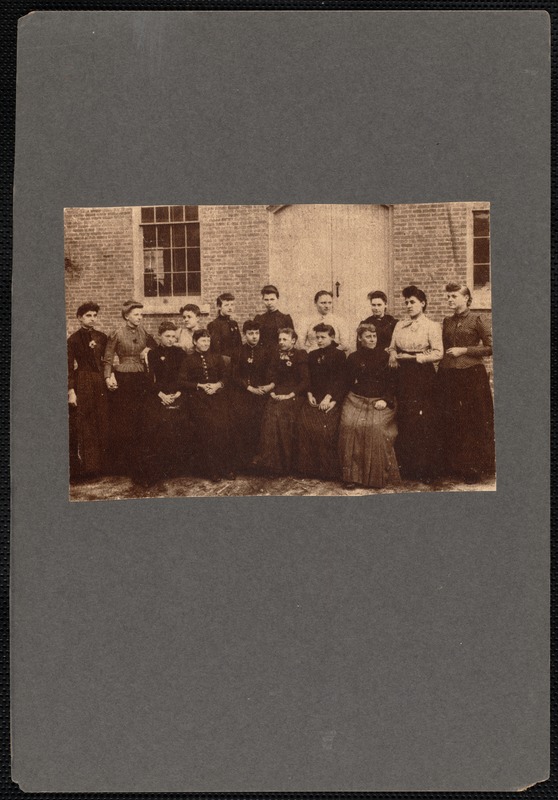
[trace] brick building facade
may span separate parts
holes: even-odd
[[[236,318],[241,322],[261,310],[260,288],[271,279],[283,288],[286,284],[293,304],[301,294],[306,298],[304,308],[311,310],[311,298],[317,289],[336,289],[335,273],[326,271],[312,281],[305,279],[305,264],[300,262],[282,276],[281,247],[291,247],[299,208],[301,219],[300,235],[310,242],[305,252],[312,253],[312,208],[323,216],[323,210],[343,208],[347,219],[351,218],[352,206],[275,206],[248,205],[184,207],[196,210],[199,239],[201,282],[190,297],[168,290],[165,296],[143,297],[145,240],[142,236],[142,218],[140,208],[73,208],[65,210],[65,254],[67,326],[69,333],[76,328],[75,309],[82,302],[91,298],[101,305],[99,327],[107,331],[121,323],[120,308],[123,301],[131,297],[145,301],[145,326],[154,332],[162,319],[178,320],[178,308],[186,302],[197,302],[213,318],[216,312],[215,299],[222,291],[233,291],[237,300]],[[366,279],[366,262],[361,267],[357,295],[363,299],[353,313],[356,320],[367,312],[366,293],[379,287],[388,293],[390,311],[399,318],[405,313],[399,290],[412,282],[420,286],[428,296],[428,315],[439,322],[447,314],[444,287],[447,280],[457,280],[474,287],[477,273],[486,280],[488,265],[477,266],[475,259],[486,260],[488,252],[488,203],[442,203],[382,206],[383,234],[385,241],[381,279]],[[475,286],[473,307],[480,307],[490,315],[489,283],[482,288]],[[327,232],[321,232],[319,258],[335,247],[340,235],[324,243]],[[358,258],[358,250],[350,251],[343,264],[345,283],[354,272],[351,259]],[[281,215],[291,215],[293,225],[279,234],[275,224]],[[482,236],[475,236],[475,214],[484,215]],[[348,235],[345,228],[344,248],[359,235],[353,230]],[[270,254],[273,250],[280,266],[271,272]],[[358,206],[361,210],[381,208],[377,206]],[[282,302],[281,308],[287,312],[293,310]],[[170,214],[183,207],[170,206]]]

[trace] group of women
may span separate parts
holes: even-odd
[[[122,307],[123,325],[108,337],[94,328],[100,306],[90,301],[77,308],[80,327],[68,340],[69,394],[73,475],[126,474],[144,486],[172,476],[197,475],[217,481],[251,470],[273,475],[300,475],[377,488],[399,484],[402,479],[430,482],[444,475],[472,483],[494,473],[494,441],[492,396],[483,358],[492,352],[491,330],[483,316],[471,311],[471,293],[465,285],[450,283],[445,287],[451,315],[440,325],[426,316],[427,298],[421,289],[409,285],[402,292],[408,317],[391,323],[391,339],[386,338],[386,317],[377,313],[373,299],[382,293],[370,293],[373,316],[361,323],[356,332],[356,350],[347,356],[338,346],[335,329],[324,320],[313,327],[317,347],[309,352],[297,346],[297,335],[292,327],[278,327],[275,344],[260,341],[267,317],[244,322],[244,343],[238,342],[228,356],[214,350],[211,331],[199,324],[199,309],[192,304],[180,310],[187,325],[180,330],[172,321],[160,324],[158,342],[142,326],[142,303],[128,300]],[[219,320],[235,334],[227,317]]]

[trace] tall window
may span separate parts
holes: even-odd
[[[490,223],[489,210],[481,210],[477,211],[473,211],[473,286],[474,290],[486,290],[490,288]]]
[[[143,246],[143,288],[145,298],[200,296],[201,289],[200,228],[198,214],[198,206],[182,206],[150,206],[141,208],[141,227]]]

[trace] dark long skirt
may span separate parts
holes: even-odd
[[[192,470],[199,475],[212,478],[223,477],[229,473],[232,467],[232,442],[230,430],[228,399],[224,391],[220,391],[213,395],[208,395],[204,392],[199,391],[188,396],[186,400],[188,412],[190,451]]]
[[[261,396],[237,389],[232,389],[229,395],[231,428],[234,461],[236,469],[245,469],[249,467],[257,454],[263,417],[268,399],[267,395]]]
[[[475,482],[484,475],[493,475],[495,469],[494,418],[492,395],[486,370],[483,363],[463,369],[440,369],[438,376],[440,406],[441,438],[444,454],[444,474]]]
[[[394,449],[394,444],[398,431],[395,419],[395,410],[388,407],[382,410],[375,409],[374,405],[379,398],[368,398],[349,393],[343,405],[339,433],[339,456],[341,463],[343,481],[351,483],[357,483],[365,486],[377,488],[400,483],[400,476]]]
[[[259,448],[259,463],[262,468],[274,474],[281,475],[289,474],[293,465],[295,429],[297,417],[300,411],[302,401],[299,397],[293,399],[280,401],[271,399],[267,403],[262,423]]]
[[[173,406],[164,406],[158,397],[153,395],[148,397],[145,405],[142,426],[142,440],[141,473],[143,480],[146,484],[153,484],[160,480],[186,473],[185,455],[187,442],[187,420],[185,410],[180,398]]]
[[[339,425],[341,414],[340,405],[336,405],[330,412],[324,412],[304,401],[297,420],[296,437],[296,470],[305,476],[336,480],[340,478],[340,470],[337,444]]]
[[[437,411],[437,388],[436,371],[432,363],[421,364],[414,361],[400,361],[398,372],[398,406],[397,417],[398,435],[395,447],[402,478],[414,480],[429,480],[439,476],[440,472],[439,422]]]
[[[77,407],[70,407],[70,452],[71,458],[70,469],[71,479],[105,472],[107,465],[108,424],[107,395],[104,379],[100,373],[78,370],[76,374],[76,385]]]
[[[109,393],[109,428],[110,434],[109,447],[110,457],[109,472],[113,474],[130,476],[134,478],[141,477],[142,441],[142,434],[143,414],[148,384],[146,374],[137,372],[131,373],[117,372],[116,377],[118,385],[117,389]]]

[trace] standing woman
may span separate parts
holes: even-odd
[[[141,456],[139,443],[143,408],[148,386],[145,363],[148,351],[156,347],[157,343],[141,324],[143,304],[133,300],[128,300],[123,304],[121,313],[125,323],[110,335],[103,359],[105,382],[110,394],[110,429],[111,469],[120,474],[126,474],[137,479],[141,474]],[[115,365],[115,355],[119,361]]]
[[[412,284],[402,291],[408,318],[398,322],[394,329],[389,350],[389,366],[398,370],[398,387],[397,391],[398,413],[397,417],[398,433],[396,448],[401,475],[405,479],[428,481],[434,479],[439,473],[439,461],[437,405],[437,386],[435,364],[440,361],[443,355],[442,332],[439,324],[431,320],[424,314],[427,304],[426,293]]]
[[[370,323],[361,323],[357,330],[357,350],[348,356],[347,367],[349,392],[343,405],[339,435],[339,452],[342,469],[342,477],[348,488],[353,488],[357,484],[377,488],[400,483],[400,477],[394,447],[397,431],[395,408],[395,373],[389,366],[389,357],[384,348],[378,346],[378,335],[375,326]]]
[[[71,469],[71,478],[83,477],[101,473],[106,469],[107,429],[107,394],[103,378],[103,368],[102,359],[108,336],[94,328],[100,307],[97,303],[89,301],[79,306],[76,313],[81,327],[68,337],[68,402],[70,407]]]
[[[190,452],[193,470],[215,482],[220,481],[224,476],[232,480],[235,476],[231,469],[232,454],[227,399],[224,391],[226,365],[222,355],[210,352],[211,337],[207,329],[200,329],[193,333],[194,352],[186,356],[181,365],[178,378],[178,389],[185,393],[185,402],[188,408],[189,434],[192,448]]]
[[[272,356],[266,381],[271,384],[270,399],[266,406],[263,418],[260,440],[259,454],[256,460],[257,465],[273,474],[280,475],[287,475],[293,466],[295,429],[296,420],[305,394],[309,388],[308,357],[304,349],[296,349],[297,335],[292,328],[279,329],[278,338],[278,349]]]
[[[338,479],[340,475],[337,442],[341,405],[346,389],[346,358],[335,340],[335,330],[330,324],[319,323],[313,329],[318,348],[308,353],[309,387],[306,400],[303,404],[297,422],[297,471],[304,475],[326,479]]]
[[[493,399],[483,358],[492,355],[492,336],[490,326],[482,315],[469,311],[473,296],[466,285],[451,282],[445,286],[449,308],[453,311],[453,315],[443,319],[443,341],[445,353],[438,374],[439,383],[441,428],[445,449],[444,471],[449,475],[460,478],[469,483],[478,482],[484,476],[493,475],[495,467]]]
[[[199,306],[195,304],[186,304],[180,308],[179,313],[181,317],[181,321],[182,327],[178,328],[176,345],[181,348],[185,353],[190,354],[194,352],[193,333],[201,327],[199,323],[201,312]]]

